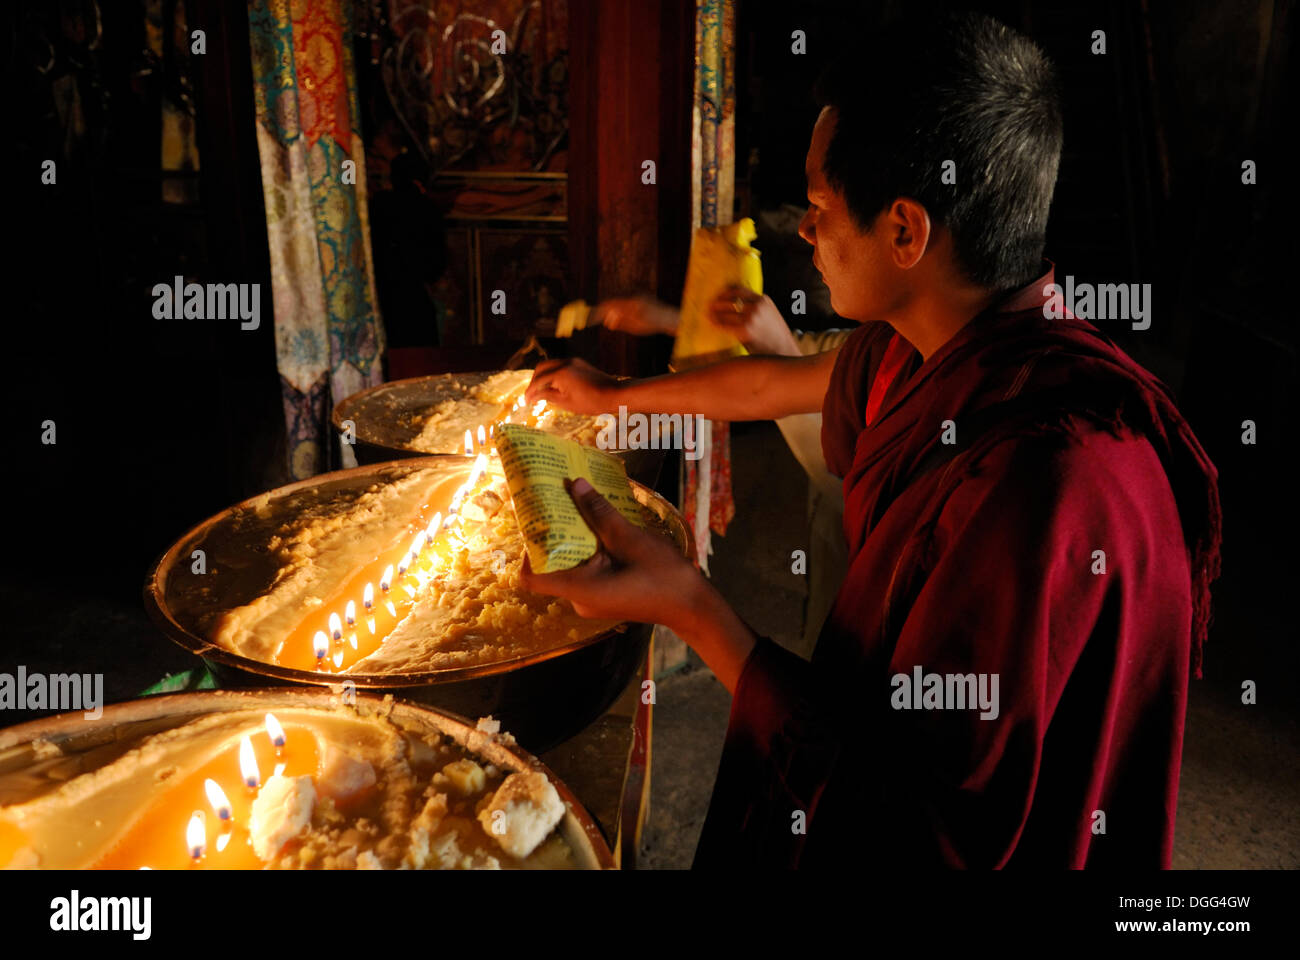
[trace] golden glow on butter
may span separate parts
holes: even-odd
[[[276,762],[275,749],[268,736],[256,734],[226,748],[175,783],[164,781],[150,803],[142,808],[132,828],[92,866],[101,869],[188,869],[196,866],[205,869],[260,869],[265,865],[256,857],[249,842],[248,825],[255,792],[244,787],[239,758],[246,742],[256,767],[269,770]],[[283,755],[286,776],[317,775],[320,760],[316,737],[308,728],[291,723],[285,731],[286,739]],[[209,780],[222,787],[231,811],[231,819],[206,818],[203,857],[195,864],[187,835],[194,812],[211,807],[205,783]],[[0,848],[4,840],[3,826],[0,822]],[[229,834],[225,844],[218,843],[220,837]],[[0,849],[0,864],[6,861]]]
[[[381,554],[353,571],[287,635],[273,662],[290,668],[330,673],[345,672],[355,663],[377,650],[414,604],[436,595],[438,578],[452,565],[456,552],[463,548],[463,537],[440,530],[443,513],[426,505]],[[457,487],[455,496],[464,501],[488,476],[486,455],[480,454],[471,469],[469,481]],[[367,612],[366,630],[343,633],[337,610],[346,610],[349,624],[353,622],[356,597],[360,597]],[[374,583],[378,581],[383,600],[377,607],[374,603]],[[437,489],[443,492],[452,480],[465,474],[457,472]]]
[[[25,832],[14,824],[0,817],[0,869],[8,866],[17,852],[27,846],[28,841]]]

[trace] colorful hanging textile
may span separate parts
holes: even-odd
[[[692,160],[692,228],[732,223],[734,207],[735,41],[735,0],[697,0]],[[731,480],[729,424],[715,421],[701,442],[702,457],[697,461],[683,459],[683,512],[695,538],[700,567],[708,573],[708,555],[712,553],[711,532],[723,536],[734,514]]]
[[[353,5],[345,0],[250,0],[249,15],[257,130],[271,260],[275,334],[288,444],[289,472],[297,480],[331,468],[329,416],[334,402],[381,381],[384,335],[375,294],[365,187],[366,181],[353,52]]]

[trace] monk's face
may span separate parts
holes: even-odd
[[[815,125],[806,161],[809,208],[799,226],[799,234],[813,246],[813,261],[829,290],[833,309],[842,317],[860,322],[881,318],[897,303],[899,295],[896,272],[881,246],[883,231],[861,230],[853,220],[843,194],[828,183],[823,172],[823,161],[836,123],[836,110],[829,107],[823,109]]]

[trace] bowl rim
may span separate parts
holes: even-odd
[[[355,689],[390,689],[428,686],[494,677],[538,664],[627,633],[631,622],[623,622],[590,636],[519,657],[482,664],[407,673],[347,673],[325,674],[254,660],[191,632],[177,620],[166,600],[166,582],[183,549],[236,510],[335,480],[376,474],[390,467],[409,472],[457,460],[472,464],[476,457],[459,454],[437,454],[371,464],[322,474],[287,484],[245,499],[222,510],[190,528],[163,551],[149,569],[143,587],[143,601],[150,619],[166,637],[192,654],[230,668],[285,682],[327,687],[337,692],[350,681]],[[667,522],[679,547],[693,564],[697,560],[694,540],[677,510],[660,494],[629,478],[636,499]]]
[[[331,413],[331,424],[337,431],[342,432],[342,412],[345,405],[360,403],[365,398],[384,389],[461,376],[474,376],[481,375],[486,378],[498,373],[515,372],[511,370],[501,369],[480,371],[461,371],[422,375],[386,381],[363,388],[341,399],[335,404]],[[364,439],[358,432],[357,439],[372,446],[388,449],[411,449],[393,447]]]
[[[338,694],[296,687],[198,691],[143,697],[107,705],[99,718],[86,718],[80,710],[35,719],[0,730],[0,751],[12,750],[37,741],[58,742],[103,731],[111,724],[142,723],[180,715],[190,718],[217,713],[277,706],[338,709],[342,705]],[[352,708],[363,705],[370,711],[360,715],[405,718],[430,726],[450,737],[464,749],[496,765],[543,772],[556,790],[575,824],[591,848],[599,869],[618,869],[614,855],[599,826],[580,799],[545,763],[516,743],[504,743],[480,731],[465,718],[445,710],[396,697],[357,693]],[[468,742],[473,735],[486,738],[484,743],[471,747]],[[195,705],[201,709],[183,709]]]
[[[388,381],[363,388],[338,401],[331,410],[331,426],[339,433],[343,433],[343,408],[349,404],[359,404],[366,398],[385,389],[461,376],[482,376],[486,378],[501,373],[517,371],[501,369],[478,371],[459,371],[417,376]],[[383,442],[361,435],[361,421],[356,421],[357,431],[355,435],[356,443],[391,454],[395,457],[450,456],[458,454],[438,454],[420,450],[410,446]],[[623,459],[644,451],[637,448],[602,451]],[[663,448],[645,448],[660,453]]]

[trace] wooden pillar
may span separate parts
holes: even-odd
[[[674,303],[680,296],[689,241],[689,152],[694,3],[690,0],[626,3],[570,0],[570,153],[568,211],[573,288],[590,302],[613,296],[652,292]],[[662,372],[662,360],[655,364],[651,344],[601,329],[596,363],[607,371],[628,374]],[[654,183],[645,183],[647,161],[654,163]]]

